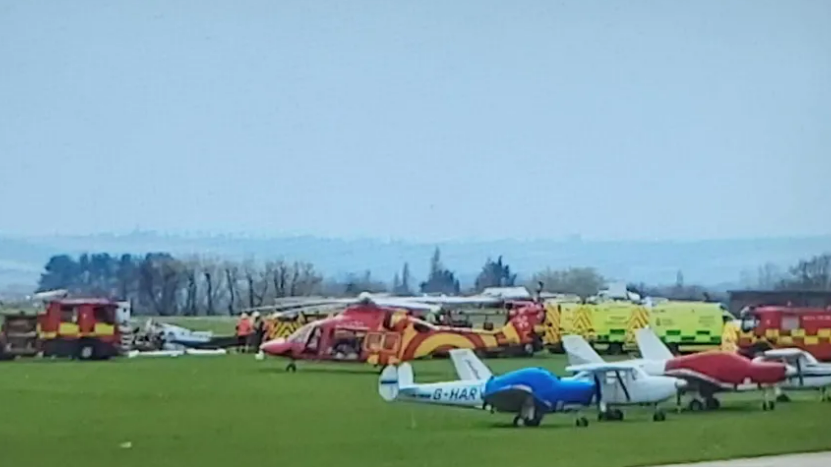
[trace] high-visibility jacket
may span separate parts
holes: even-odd
[[[238,337],[239,336],[246,336],[252,334],[252,328],[251,321],[247,318],[241,318],[238,323],[236,327]]]

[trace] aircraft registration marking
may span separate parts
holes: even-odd
[[[478,388],[472,387],[470,388],[437,389],[432,393],[432,400],[467,401],[471,401],[480,399],[481,395]]]

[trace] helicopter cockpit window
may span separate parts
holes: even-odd
[[[303,326],[289,336],[287,340],[290,342],[306,343],[313,327],[313,324],[308,324]]]
[[[305,348],[305,351],[310,352],[317,352],[319,347],[322,334],[322,330],[320,326],[312,325],[310,336]]]

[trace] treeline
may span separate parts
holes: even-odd
[[[584,297],[595,295],[606,286],[606,280],[595,268],[578,267],[561,270],[547,269],[536,273],[522,281],[502,257],[487,259],[471,287],[464,288],[453,271],[444,264],[438,247],[431,256],[428,277],[421,282],[414,280],[408,263],[390,281],[377,278],[369,271],[352,274],[342,279],[327,278],[310,263],[278,260],[260,261],[252,260],[234,261],[206,256],[191,256],[180,258],[164,252],[150,253],[144,255],[99,253],[83,254],[77,257],[58,255],[49,259],[39,280],[38,290],[68,289],[72,294],[102,296],[131,301],[137,314],[165,315],[233,315],[241,310],[270,304],[277,298],[295,296],[354,296],[363,291],[391,293],[397,295],[420,293],[449,295],[478,292],[486,288],[524,285],[533,290],[541,283],[547,292],[575,294]],[[778,278],[775,286],[779,288],[831,290],[831,255],[825,254],[800,262]],[[721,296],[701,286],[685,284],[680,270],[675,284],[661,287],[630,283],[628,289],[644,296],[650,295],[685,300],[723,300]]]

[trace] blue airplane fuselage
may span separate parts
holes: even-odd
[[[526,368],[507,373],[500,376],[494,376],[486,383],[483,395],[486,397],[491,394],[513,386],[526,386],[531,389],[535,398],[550,404],[551,411],[561,410],[565,406],[590,405],[596,392],[594,382],[566,378],[561,379],[546,369],[540,368]]]

